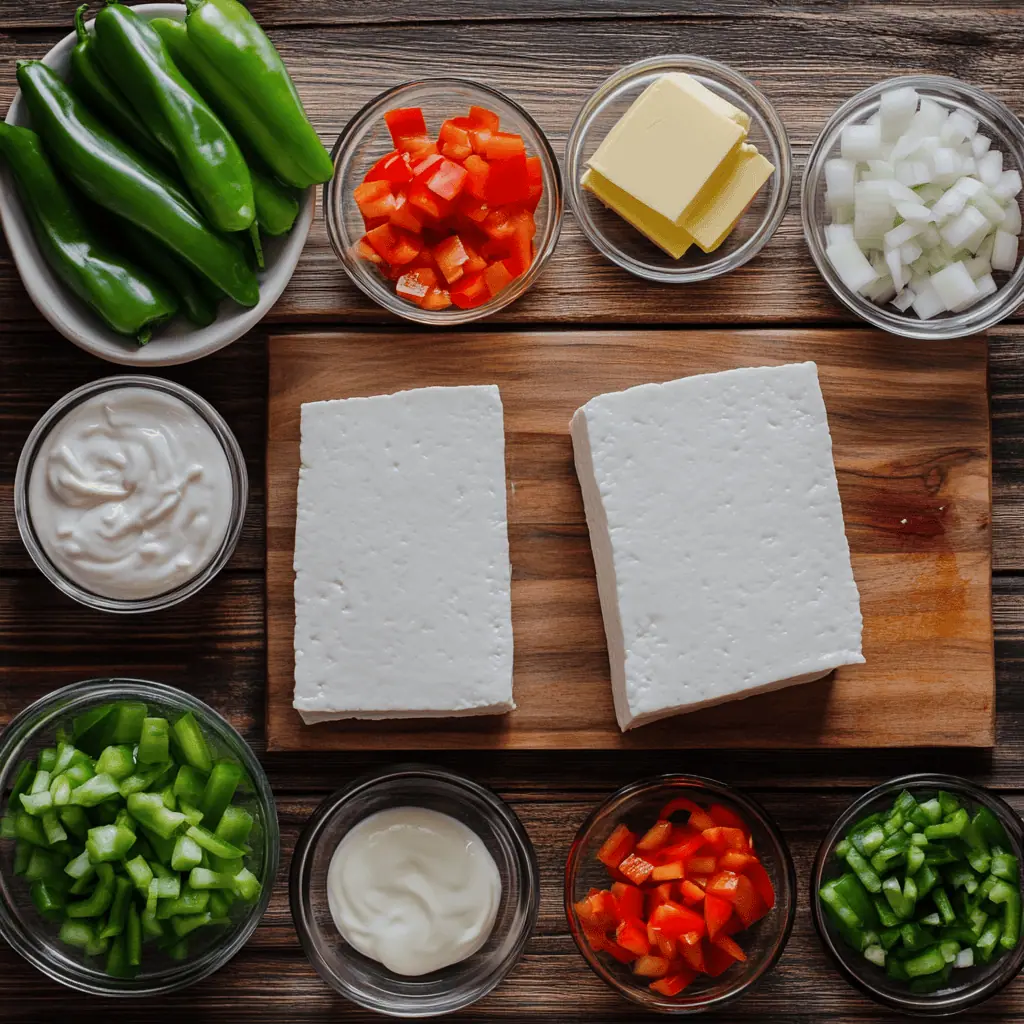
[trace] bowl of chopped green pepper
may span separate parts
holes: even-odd
[[[1016,977],[1024,964],[1024,944],[1021,940],[1021,864],[1024,836],[1020,817],[1002,799],[958,776],[921,774],[899,777],[866,792],[837,820],[819,848],[812,875],[812,916],[822,943],[846,979],[880,1004],[908,1013],[925,1016],[949,1016],[985,1001]]]
[[[193,984],[226,964],[248,940],[266,909],[278,865],[279,832],[273,795],[261,766],[244,740],[218,713],[189,694],[162,684],[130,679],[88,680],[53,692],[21,712],[0,736],[0,935],[44,974],[76,990],[109,996],[135,996],[168,992]]]

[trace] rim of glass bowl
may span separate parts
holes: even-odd
[[[794,861],[781,831],[764,808],[746,793],[719,781],[702,776],[670,773],[640,780],[622,787],[597,806],[579,827],[567,857],[564,878],[564,908],[574,942],[587,964],[612,990],[647,1010],[674,1015],[690,1015],[721,1009],[745,995],[758,984],[780,959],[788,942],[795,920],[797,897],[797,885]],[[776,885],[786,892],[788,908],[773,946],[756,973],[742,983],[717,996],[696,1004],[684,1005],[651,996],[646,989],[625,985],[609,971],[593,952],[582,935],[573,907],[575,882],[591,832],[598,823],[609,817],[621,816],[625,808],[637,799],[662,788],[703,792],[723,799],[741,808],[745,817],[755,820],[771,839],[773,856],[778,866]]]
[[[563,187],[557,159],[546,134],[535,119],[517,102],[498,90],[473,80],[454,77],[428,77],[405,82],[381,93],[367,103],[352,117],[339,136],[332,150],[333,175],[324,187],[323,202],[329,240],[348,277],[366,295],[383,308],[409,321],[435,326],[459,325],[485,318],[515,301],[529,289],[543,270],[555,248],[560,234],[563,214]],[[443,90],[446,86],[477,92],[484,103],[495,99],[511,108],[533,134],[541,162],[548,214],[536,233],[542,241],[528,270],[488,302],[473,309],[425,310],[401,299],[380,275],[351,252],[358,239],[350,234],[343,211],[354,202],[343,186],[351,151],[371,130],[379,126],[383,113],[408,93],[423,89]]]
[[[84,680],[65,686],[33,702],[19,713],[0,734],[0,795],[4,792],[17,767],[21,750],[36,736],[48,732],[70,716],[96,704],[133,698],[193,712],[227,749],[241,760],[254,789],[254,799],[260,808],[263,841],[262,894],[245,919],[239,922],[229,942],[213,945],[200,956],[154,974],[132,979],[111,978],[98,969],[88,970],[60,948],[23,929],[22,923],[8,909],[9,892],[6,880],[0,877],[0,934],[27,961],[50,978],[76,991],[116,998],[164,994],[188,987],[222,968],[242,949],[262,919],[270,900],[279,864],[280,834],[274,796],[263,769],[247,742],[222,715],[199,699],[179,689],[149,680],[114,677]]]
[[[54,403],[35,424],[22,448],[16,470],[14,493],[15,517],[21,538],[35,565],[52,584],[65,594],[84,605],[102,611],[127,614],[155,611],[171,607],[194,595],[216,577],[230,559],[241,535],[248,498],[248,479],[244,457],[236,438],[218,411],[201,396],[176,382],[143,374],[126,374],[102,378],[76,388]],[[203,570],[173,589],[149,598],[119,599],[93,593],[63,574],[47,554],[37,535],[31,519],[28,492],[33,468],[43,443],[53,429],[71,409],[97,394],[127,387],[142,387],[163,392],[179,399],[200,415],[220,442],[230,469],[233,493],[229,524],[217,552]]]
[[[854,987],[880,1004],[904,1013],[920,1016],[948,1016],[977,1005],[997,993],[1019,974],[1024,963],[1024,941],[1019,942],[1015,950],[998,960],[988,975],[981,976],[977,983],[953,994],[894,994],[875,986],[854,972],[847,961],[859,956],[834,936],[831,924],[827,922],[817,894],[834,859],[834,848],[852,823],[867,812],[868,807],[884,799],[888,801],[901,790],[947,790],[964,796],[977,804],[989,807],[1006,829],[1018,859],[1024,864],[1024,828],[1020,818],[1006,802],[996,795],[959,776],[942,774],[920,773],[896,777],[866,791],[839,816],[820,845],[812,869],[809,895],[814,926],[823,947],[844,978]]]
[[[613,263],[639,277],[656,282],[684,284],[707,280],[729,273],[753,259],[774,235],[786,212],[792,187],[792,153],[785,126],[771,101],[747,78],[726,64],[694,55],[674,54],[645,59],[628,65],[604,81],[591,95],[580,110],[570,130],[565,149],[565,177],[569,204],[578,223],[591,243]],[[658,267],[636,259],[614,246],[597,226],[589,212],[580,182],[582,174],[582,146],[592,121],[612,93],[632,80],[655,71],[682,71],[725,84],[744,99],[759,120],[772,149],[771,156],[776,169],[770,181],[772,191],[761,223],[748,240],[724,257],[696,266]]]
[[[911,75],[890,78],[858,93],[839,106],[828,120],[812,146],[805,167],[800,204],[803,233],[812,258],[821,276],[839,301],[863,320],[890,333],[917,340],[949,340],[982,331],[996,324],[1013,312],[1024,299],[1024,259],[1020,260],[1014,272],[998,291],[967,311],[929,320],[901,314],[887,303],[883,307],[849,290],[843,283],[825,255],[824,216],[817,213],[824,202],[824,166],[838,144],[840,131],[850,124],[861,123],[877,109],[882,93],[895,88],[910,86],[948,106],[951,101],[980,119],[989,131],[996,129],[1004,154],[1012,158],[1014,166],[1024,174],[1024,126],[1007,106],[983,90],[947,76]]]
[[[361,776],[323,801],[304,826],[295,847],[290,871],[289,894],[292,915],[301,944],[307,956],[325,983],[357,1005],[390,1016],[404,1018],[422,1018],[445,1014],[470,1006],[495,989],[518,962],[535,927],[539,911],[540,888],[539,869],[533,845],[522,823],[508,805],[489,789],[461,774],[427,764],[403,763]],[[322,956],[308,923],[312,919],[310,874],[312,858],[324,829],[343,806],[368,791],[405,780],[434,782],[449,790],[454,799],[459,800],[467,793],[486,806],[496,824],[504,833],[514,851],[519,870],[517,881],[520,895],[518,902],[522,919],[519,934],[504,958],[485,980],[471,989],[451,991],[420,1005],[383,1005],[333,973]]]

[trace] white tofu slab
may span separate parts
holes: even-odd
[[[830,433],[814,362],[775,367],[747,368],[640,386],[594,398],[573,415],[571,431],[592,545],[609,654],[615,711],[624,731],[670,715],[822,677],[838,666],[862,662],[860,597],[853,576],[833,462]]]
[[[294,706],[308,723],[341,718],[403,718],[503,713],[512,709],[512,644],[502,402],[496,385],[411,390],[390,395],[302,404],[301,453],[294,561],[296,617]]]

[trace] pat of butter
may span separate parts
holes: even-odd
[[[716,93],[702,85],[699,81],[688,74],[681,72],[669,72],[665,77],[669,78],[681,88],[702,101],[714,112],[735,122],[745,129],[749,129],[751,120],[750,115],[735,106]]]
[[[746,136],[746,128],[709,106],[699,94],[670,75],[665,75],[650,85],[611,130],[587,164],[613,184],[670,221],[677,223],[721,163]]]
[[[628,193],[615,185],[592,168],[588,168],[581,179],[582,187],[592,193],[603,203],[675,259],[679,259],[694,241],[687,231],[643,204]]]
[[[724,241],[757,193],[774,171],[774,166],[751,145],[744,143],[729,156],[688,210],[683,220],[684,229],[705,253],[713,251]]]

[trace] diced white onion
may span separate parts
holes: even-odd
[[[992,269],[1002,271],[1011,272],[1016,266],[1018,250],[1018,237],[998,229],[995,234],[991,258]]]
[[[877,279],[879,275],[875,271],[855,240],[838,241],[826,248],[826,255],[847,288],[858,293]]]
[[[926,282],[923,288],[917,289],[912,307],[920,319],[929,319],[946,310],[943,302],[930,282]]]
[[[854,202],[854,189],[856,178],[856,166],[853,161],[844,159],[831,159],[825,162],[825,173],[828,203],[833,207]]]
[[[833,223],[825,226],[826,243],[830,245],[836,242],[843,241],[854,241],[853,227],[849,224],[837,224]]]
[[[978,176],[983,184],[989,187],[995,187],[999,183],[1002,173],[1002,155],[1001,151],[991,149],[978,160]]]
[[[971,152],[975,159],[979,159],[989,150],[991,143],[991,139],[983,135],[979,134],[974,136],[971,141]]]
[[[841,134],[841,152],[844,159],[862,162],[878,158],[881,145],[880,125],[867,123],[860,125],[852,125],[844,129]]]
[[[919,96],[916,91],[910,86],[885,91],[881,96],[879,111],[883,139],[890,142],[896,140],[907,128],[917,109]]]
[[[1020,172],[1014,169],[1003,171],[999,181],[991,190],[993,197],[1000,202],[1005,202],[1019,194],[1022,188],[1022,181]]]
[[[951,245],[957,248],[963,247],[979,229],[987,230],[989,223],[981,212],[975,206],[966,206],[960,214],[940,229],[940,236]]]
[[[956,262],[948,265],[931,276],[930,283],[942,302],[946,310],[951,311],[969,306],[977,297],[978,288],[968,272],[963,262]]]

